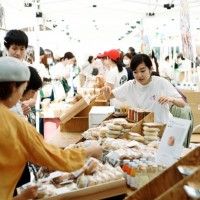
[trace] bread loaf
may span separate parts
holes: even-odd
[[[124,128],[120,125],[117,125],[110,123],[108,123],[107,126],[110,130],[119,131],[120,131]]]

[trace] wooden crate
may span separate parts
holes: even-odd
[[[60,131],[63,132],[83,132],[87,130],[89,126],[88,121],[88,116],[83,116],[81,117],[74,117],[65,123],[60,123]]]
[[[155,199],[158,200],[164,200],[175,199],[179,200],[177,199],[186,200],[191,200],[190,196],[189,198],[183,187],[185,185],[189,182],[196,182],[198,181],[199,183],[200,177],[200,167],[195,173],[185,178],[172,187],[168,190],[162,194],[157,198]]]
[[[200,147],[197,147],[181,159],[168,168],[159,175],[156,177],[151,181],[138,190],[136,190],[132,195],[128,196],[126,200],[146,200],[144,199],[152,200],[157,198],[168,190],[175,185],[184,179],[182,175],[178,170],[177,167],[180,165],[187,165],[200,166]]]
[[[125,194],[127,190],[125,179],[123,179],[125,178],[114,181],[112,181],[101,184],[80,189],[69,192],[52,197],[43,198],[42,200],[83,200],[98,200],[107,198],[123,194]]]
[[[99,100],[93,99],[90,101],[82,99],[76,103],[76,104],[60,117],[60,131],[63,132],[82,132],[86,131],[89,127],[89,125],[88,116],[90,111],[93,106],[107,106],[108,104],[108,102],[104,100]]]

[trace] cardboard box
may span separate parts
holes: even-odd
[[[104,120],[114,112],[114,106],[93,106],[89,113],[89,128],[96,127]]]

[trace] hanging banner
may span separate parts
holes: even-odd
[[[182,42],[182,48],[183,56],[188,59],[191,60],[193,60],[194,57],[193,52],[192,42],[190,26],[189,11],[188,4],[187,0],[181,0],[180,7],[180,26]]]

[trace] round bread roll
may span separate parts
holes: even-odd
[[[120,125],[125,129],[130,129],[136,124],[134,123],[125,123]]]
[[[127,120],[123,118],[117,118],[113,120],[113,121],[115,125],[119,125],[124,124],[129,122],[125,121]]]
[[[158,141],[149,141],[151,142],[147,145],[150,147],[157,148],[158,149],[160,142]]]
[[[146,136],[158,136],[158,132],[156,131],[143,131],[143,134]]]
[[[100,132],[100,134],[104,135],[105,134],[109,131],[109,129],[106,125],[105,127],[101,127]]]
[[[126,133],[131,131],[131,129],[122,129],[121,132]]]
[[[124,128],[120,125],[116,125],[114,124],[111,123],[107,124],[107,126],[110,130],[119,131],[120,131]]]
[[[115,134],[110,134],[108,133],[107,132],[106,137],[110,138],[114,138],[115,139],[119,137],[119,135]]]
[[[106,133],[116,135],[121,135],[121,131],[112,130],[108,130],[108,132]]]
[[[145,126],[143,128],[144,131],[148,131],[151,132],[152,130],[152,132],[156,131],[159,132],[161,130],[158,128],[151,127]]]
[[[137,133],[135,133],[129,132],[128,138],[131,140],[134,140],[139,142],[143,142],[144,141],[144,137]]]
[[[144,144],[148,145],[153,141],[148,140],[144,140]]]
[[[150,136],[144,136],[144,139],[150,141],[157,141],[159,138],[157,136],[153,136],[149,135]]]

